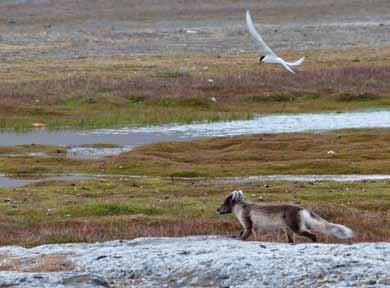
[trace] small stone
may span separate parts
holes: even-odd
[[[43,123],[41,123],[35,122],[37,123],[32,123],[32,127],[35,128],[40,128],[41,129],[46,127],[47,126]]]

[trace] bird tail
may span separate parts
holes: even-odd
[[[298,66],[304,63],[304,61],[305,57],[303,57],[298,60],[294,62],[286,62],[287,65],[292,66]]]

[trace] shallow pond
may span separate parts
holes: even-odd
[[[350,182],[369,181],[390,180],[390,175],[386,174],[373,174],[369,175],[347,174],[343,174],[339,175],[264,175],[258,176],[236,177],[224,177],[206,180],[202,183],[209,184],[240,184],[260,182],[275,181],[281,181],[304,182],[324,182],[328,181],[335,182]]]
[[[390,180],[390,174],[377,174],[365,175],[351,174],[349,175],[345,174],[343,175],[262,175],[258,176],[236,177],[199,178],[174,178],[180,181],[189,181],[194,184],[203,185],[234,184],[241,184],[261,182],[283,181],[306,182],[348,182],[371,181]],[[137,175],[115,175],[93,174],[78,174],[56,175],[40,175],[41,179],[36,177],[29,179],[27,174],[23,179],[19,178],[15,178],[11,175],[0,174],[0,187],[13,188],[22,186],[36,182],[49,181],[72,181],[98,179],[110,179],[114,178],[123,180],[128,179],[166,179],[173,180],[169,177],[135,176]],[[32,178],[34,175],[30,175]]]
[[[14,177],[17,175],[12,175],[0,174],[0,187],[9,188],[21,187],[22,186],[37,182],[57,180],[71,181],[74,180],[85,180],[94,179],[98,178],[94,175],[81,174],[67,175],[44,176],[44,175],[40,178],[34,177],[34,175],[32,175],[26,176],[22,178],[18,177]],[[28,177],[30,176],[31,178]]]
[[[138,146],[153,143],[167,141],[181,141],[190,140],[202,137],[242,135],[243,134],[268,133],[295,132],[314,132],[350,128],[390,128],[390,110],[343,112],[288,114],[259,115],[253,119],[227,122],[199,123],[184,125],[172,125],[132,128],[104,129],[81,131],[65,130],[61,131],[33,130],[22,133],[7,131],[0,132],[0,146],[10,146],[26,144],[59,145],[74,147],[69,150],[69,155],[75,157],[94,158],[99,156],[114,155]],[[102,148],[80,148],[76,146],[99,143],[115,144],[121,147],[112,149]]]

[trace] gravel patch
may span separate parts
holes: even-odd
[[[137,3],[116,0],[108,2],[59,0],[54,2],[41,0],[9,0],[0,2],[0,59],[4,60],[26,58],[71,58],[95,56],[162,55],[189,53],[237,54],[258,51],[246,30],[244,15],[246,8],[251,10],[255,23],[269,45],[275,50],[284,49],[292,50],[361,47],[377,47],[390,44],[390,6],[387,0],[377,0],[369,1],[323,0],[310,3],[304,0],[284,1],[212,1],[205,2],[193,1],[183,3],[182,1],[136,1]]]

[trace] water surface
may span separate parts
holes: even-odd
[[[41,182],[46,181],[63,180],[64,181],[81,180],[85,180],[96,179],[95,175],[80,174],[76,174],[48,176],[42,176],[42,178],[38,178],[34,175],[28,175],[23,177],[23,178],[18,177],[14,177],[18,175],[14,175],[0,174],[0,189],[1,187],[8,188],[14,188],[19,187],[33,183]]]
[[[243,184],[261,182],[284,181],[307,182],[349,182],[372,181],[390,180],[390,174],[368,174],[366,175],[352,174],[332,175],[264,175],[252,176],[238,177],[196,178],[188,178],[184,177],[174,178],[178,181],[190,181],[194,184],[206,185],[225,184]],[[129,179],[159,179],[172,180],[172,177],[163,177],[110,174],[72,174],[56,175],[50,174],[40,175],[38,179],[36,175],[24,175],[24,179],[15,178],[16,175],[10,175],[0,174],[0,187],[9,188],[13,188],[22,186],[37,182],[58,180],[63,181],[91,180],[96,179],[112,179],[112,178],[124,180]]]
[[[390,128],[390,110],[383,110],[375,111],[366,111],[315,113],[258,115],[253,120],[242,120],[225,122],[199,123],[184,125],[171,125],[144,127],[137,128],[129,127],[114,129],[103,129],[79,131],[66,130],[62,131],[34,130],[23,133],[8,131],[0,133],[0,146],[8,146],[28,144],[56,145],[71,146],[70,155],[88,158],[98,155],[113,155],[147,144],[168,141],[182,141],[191,140],[203,137],[227,136],[262,133],[311,132],[317,132],[349,128]],[[107,149],[89,148],[77,148],[77,146],[99,143],[112,144],[118,145],[122,148]]]

